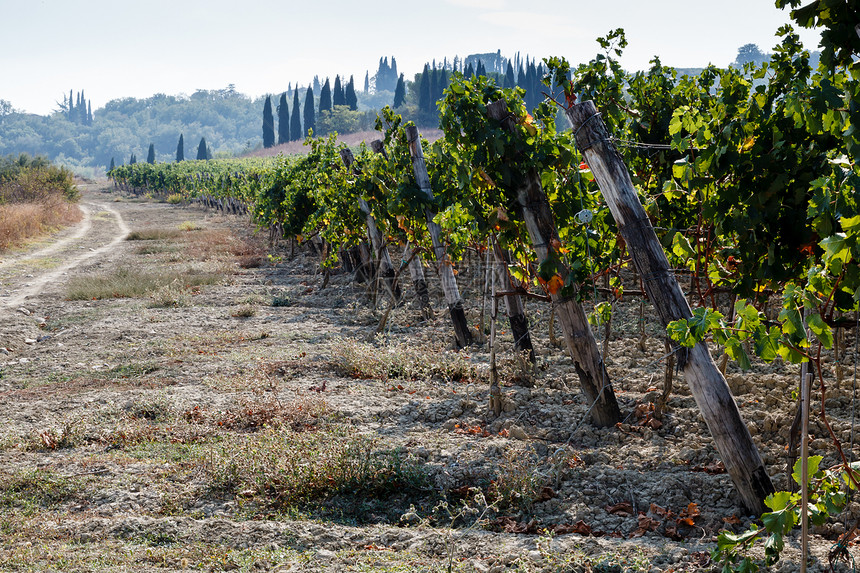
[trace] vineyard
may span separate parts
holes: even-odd
[[[315,365],[302,352],[279,362],[260,361],[268,379],[297,380],[318,365],[306,400],[285,423],[277,400],[267,411],[187,408],[175,424],[209,424],[218,432],[239,427],[258,436],[253,448],[234,435],[215,445],[224,464],[205,463],[208,487],[249,505],[253,517],[294,518],[330,494],[354,491],[389,507],[338,510],[409,531],[447,526],[483,560],[465,561],[450,535],[426,552],[446,555],[434,567],[450,570],[650,570],[634,558],[562,560],[551,544],[566,537],[666,541],[671,560],[646,556],[656,570],[797,570],[811,537],[817,545],[815,567],[850,571],[858,543],[860,452],[854,433],[860,306],[860,218],[857,120],[860,83],[851,54],[832,44],[814,70],[792,30],[786,27],[772,61],[761,68],[706,69],[697,77],[681,76],[655,58],[649,71],[629,74],[617,62],[627,42],[620,29],[599,40],[601,54],[574,69],[562,58],[546,59],[545,99],[530,111],[519,88],[501,89],[485,77],[455,76],[439,102],[442,136],[430,145],[412,124],[386,107],[377,117],[378,140],[352,148],[309,135],[305,156],[122,165],[109,172],[116,197],[159,198],[183,214],[201,206],[250,223],[267,242],[268,253],[232,248],[250,266],[302,275],[288,295],[272,294],[272,307],[332,306],[346,324]],[[365,401],[380,427],[423,425],[442,435],[438,451],[460,448],[457,461],[433,467],[433,448],[406,440],[395,449],[378,448],[348,423],[358,407],[339,394],[347,421],[332,421],[326,437],[354,449],[337,454],[316,432],[332,415],[324,401],[336,381]],[[479,531],[537,536],[547,545],[531,558],[494,559]],[[346,461],[322,469],[288,461],[304,449]],[[364,550],[398,550],[398,533],[386,533]],[[266,332],[220,342],[219,352],[271,336]],[[315,472],[302,490],[286,487],[299,472]],[[287,437],[270,424],[276,418],[290,430]],[[42,444],[57,450],[57,435]],[[158,422],[159,412],[138,417]],[[672,476],[648,481],[647,473]]]

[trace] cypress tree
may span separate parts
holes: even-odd
[[[321,89],[320,93],[319,104],[319,110],[320,116],[323,111],[332,111],[332,93],[328,77]]]
[[[427,110],[428,112],[432,111],[433,107],[433,102],[437,101],[437,95],[439,91],[438,82],[438,71],[434,68],[430,70],[429,77],[430,80],[429,85],[429,100],[427,103]]]
[[[431,96],[430,87],[431,80],[430,79],[430,71],[429,64],[425,64],[424,69],[421,75],[418,97],[418,107],[420,111],[425,111],[429,109]]]
[[[179,162],[184,161],[184,139],[183,134],[180,134],[180,137],[178,141],[176,152],[176,161]]]
[[[349,80],[344,91],[344,96],[345,104],[349,106],[350,110],[357,111],[357,96],[355,90],[354,83],[354,79],[352,75],[351,75]]]
[[[149,147],[147,159],[147,163],[152,164],[156,163],[155,162],[155,154],[154,143],[151,143]]]
[[[205,137],[202,137],[200,142],[198,146],[197,156],[197,160],[207,160],[211,157],[206,143],[205,141]]]
[[[87,110],[85,94],[84,89],[80,93],[80,100],[78,112],[78,122],[82,125],[86,125],[87,115]]]
[[[73,90],[70,90],[68,101],[68,121],[74,121],[75,108],[74,105]]]
[[[136,164],[136,157],[134,153],[132,153],[129,160],[129,165]]]
[[[537,75],[534,63],[534,61],[527,65],[526,74],[526,91],[525,98],[527,106],[529,110],[533,109],[537,104],[536,91],[536,81]]]
[[[301,140],[302,136],[302,127],[301,123],[299,99],[298,91],[299,87],[297,85],[293,94],[294,95],[293,102],[290,125],[290,140],[292,141]]]
[[[366,71],[366,74],[364,82],[364,91],[363,89],[364,94],[368,94],[369,92],[369,71]]]
[[[405,97],[406,93],[404,77],[403,74],[400,74],[395,91],[394,96],[393,107],[397,108],[403,105],[405,101]]]
[[[91,101],[88,100],[87,107],[87,125],[92,125],[93,121],[93,119],[91,107]]]
[[[471,62],[467,64],[464,72],[464,76],[468,79],[470,79],[475,76],[475,73],[473,68]]]
[[[286,92],[283,92],[280,98],[277,110],[278,114],[278,144],[288,143],[290,137],[289,114]]]
[[[275,140],[274,121],[271,100],[270,96],[267,96],[264,104],[263,117],[263,122],[262,126],[263,130],[263,144],[264,148],[269,148],[274,146]]]
[[[345,99],[344,92],[339,75],[337,75],[334,84],[332,95],[332,100],[333,106],[346,105]]]
[[[510,61],[508,61],[505,77],[505,82],[504,87],[509,88],[513,88],[516,84],[513,67]]]
[[[112,156],[110,164],[108,171],[108,175],[109,174],[115,169],[115,160]]]
[[[315,74],[313,81],[313,88],[315,93],[319,92],[320,90],[320,84],[319,77]],[[298,85],[297,83],[296,89],[298,89]]]
[[[314,130],[315,126],[314,100],[312,87],[308,87],[306,94],[306,97],[304,107],[304,133],[306,134],[310,131]]]
[[[441,71],[441,76],[438,85],[438,89],[439,91],[437,95],[437,100],[442,98],[444,91],[448,86],[449,82],[448,71],[444,67]]]

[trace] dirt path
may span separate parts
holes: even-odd
[[[4,288],[4,298],[0,300],[7,309],[18,307],[28,299],[36,296],[48,285],[57,282],[72,270],[89,260],[104,256],[124,240],[129,232],[129,228],[122,216],[117,210],[106,203],[98,200],[91,189],[85,187],[82,191],[83,200],[80,207],[84,217],[69,235],[60,237],[50,245],[31,253],[23,253],[0,262],[0,281]]]
[[[432,293],[441,308],[432,322],[407,305],[392,311],[384,336],[374,336],[382,308],[375,310],[363,287],[341,272],[321,291],[317,260],[308,253],[267,252],[242,218],[124,197],[117,202],[110,189],[94,187],[84,192],[85,221],[57,236],[55,243],[0,265],[0,571],[360,571],[599,572],[714,571],[708,555],[720,530],[748,525],[689,392],[678,379],[661,426],[646,416],[663,380],[663,342],[650,314],[645,351],[638,350],[638,301],[618,306],[606,360],[627,420],[616,428],[596,429],[583,421],[588,407],[578,389],[570,361],[537,326],[532,332],[540,359],[535,385],[509,355],[501,362],[506,410],[496,419],[486,412],[488,354],[482,345],[452,353],[441,292]],[[730,366],[728,380],[778,487],[786,486],[782,465],[796,376],[794,367],[758,364],[746,374]],[[307,505],[278,507],[279,483],[333,454],[338,444],[361,444],[364,438],[376,445],[369,461],[392,458],[397,463],[378,474],[405,480],[369,493],[358,487]],[[177,278],[134,297],[68,300],[66,285],[129,272]],[[847,445],[851,434],[852,389],[845,383],[828,394],[831,422]],[[826,570],[827,553],[844,524],[860,517],[856,501],[845,518],[815,530],[813,572]],[[837,459],[821,424],[813,423],[813,450],[832,465]],[[481,300],[469,277],[485,274],[463,267],[458,277],[468,301]],[[779,572],[797,569],[798,538],[792,533]],[[548,309],[529,302],[532,325],[546,324]],[[487,509],[478,500],[501,493],[508,497]],[[151,232],[151,240],[123,240],[130,231]],[[469,324],[477,324],[478,309],[469,308]],[[192,280],[219,277],[214,284]],[[321,479],[333,480],[331,466]]]

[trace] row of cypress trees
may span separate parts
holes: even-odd
[[[300,105],[298,88],[293,91],[292,113],[288,106],[286,91],[281,94],[277,107],[278,122],[277,129],[277,144],[281,144],[302,139],[309,129],[314,129],[316,122],[316,116],[326,111],[332,111],[334,106],[342,105],[348,106],[350,110],[358,110],[358,104],[353,75],[344,87],[338,74],[335,79],[333,90],[328,77],[321,87],[318,108],[315,108],[314,90],[311,86],[307,87],[302,118],[299,113]],[[276,145],[276,134],[274,114],[271,96],[267,96],[264,104],[263,115],[263,147],[268,148]]]
[[[73,90],[69,91],[68,99],[64,99],[61,109],[65,111],[67,119],[71,122],[83,125],[90,126],[93,122],[93,118],[91,106],[91,102],[85,98],[84,91],[79,92],[75,98]]]
[[[202,137],[198,146],[196,160],[207,160],[212,159],[211,149],[207,145],[204,137]],[[184,144],[184,134],[180,134],[176,151],[176,162],[185,161]],[[154,164],[156,161],[154,144],[151,143],[148,150],[147,159],[147,163]],[[132,153],[127,164],[135,164],[137,161],[136,154]],[[116,167],[115,158],[111,158],[108,173]]]
[[[417,91],[418,112],[427,119],[436,115],[436,103],[449,83],[451,71],[459,71],[467,77],[484,76],[493,76],[501,87],[509,88],[518,87],[525,89],[525,103],[530,110],[536,107],[542,99],[542,78],[546,72],[544,65],[526,57],[525,62],[516,57],[517,70],[513,69],[515,60],[508,60],[505,72],[501,73],[503,58],[489,72],[480,57],[474,64],[470,61],[464,66],[462,60],[456,57],[450,70],[447,61],[440,67],[426,63],[422,72],[416,75],[413,88]],[[268,148],[280,144],[302,139],[309,129],[314,129],[317,113],[332,111],[334,106],[343,105],[357,111],[357,100],[353,75],[344,87],[338,74],[332,88],[327,77],[320,89],[318,111],[314,107],[314,94],[312,86],[307,87],[304,106],[304,117],[300,119],[298,87],[293,93],[292,115],[288,108],[286,91],[281,95],[277,108],[278,122],[276,139],[275,121],[271,96],[266,97],[263,112],[263,147]],[[394,109],[404,105],[406,96],[406,86],[403,73],[397,75],[396,63],[393,56],[389,67],[387,59],[380,61],[380,70],[376,79],[377,89],[394,85]],[[368,82],[366,77],[365,90]]]

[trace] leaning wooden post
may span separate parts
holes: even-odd
[[[638,198],[625,164],[609,138],[609,134],[593,102],[587,101],[570,107],[566,112],[574,130],[576,143],[597,182],[628,247],[649,299],[654,306],[664,327],[671,321],[691,318],[692,312],[675,277],[671,271],[665,254],[648,217]],[[726,381],[713,361],[706,344],[701,342],[694,347],[678,351],[678,364],[712,435],[723,462],[747,508],[759,514],[766,510],[763,500],[775,490],[757,449],[743,420]]]
[[[423,262],[417,247],[412,247],[408,241],[402,256],[402,264],[406,264],[409,270],[415,292],[415,297],[421,311],[422,316],[426,319],[433,319],[435,315],[430,300],[429,290],[427,284],[424,272]]]
[[[514,289],[508,269],[508,256],[494,236],[492,240],[494,259],[493,267],[495,275],[492,283],[507,293],[504,297],[512,334],[514,339],[514,349],[518,352],[527,352],[529,361],[534,364],[536,359],[530,335],[527,319],[525,315],[523,302],[521,297],[513,293]]]
[[[453,324],[458,345],[463,349],[472,343],[472,335],[468,328],[463,305],[452,266],[441,238],[441,226],[434,221],[435,213],[427,206],[425,210],[426,225],[432,240],[434,252],[437,262],[440,279]],[[432,200],[433,196],[427,171],[417,127],[408,125],[405,130],[408,145],[413,165],[413,169],[417,184],[428,200]]]
[[[591,418],[595,425],[605,427],[614,425],[621,420],[621,413],[611,383],[585,312],[575,296],[563,296],[560,291],[551,295],[564,335],[566,343],[591,411]],[[539,174],[534,170],[526,174],[522,184],[515,190],[518,202],[523,207],[523,215],[528,233],[539,262],[543,262],[550,256],[553,242],[557,242],[559,237],[549,202],[542,188]],[[488,117],[500,122],[505,129],[514,130],[515,120],[508,111],[505,100],[499,100],[486,106]],[[566,279],[567,269],[561,268],[562,279]]]
[[[409,270],[415,292],[415,298],[421,311],[422,316],[426,319],[431,319],[435,316],[430,302],[430,298],[424,271],[422,258],[417,248],[411,248],[407,242],[402,258],[402,263],[398,273],[402,270],[403,264],[407,265]],[[376,153],[386,156],[386,154],[382,140],[375,140],[371,142],[371,149]]]
[[[380,232],[367,202],[364,198],[359,197],[358,202],[359,208],[365,216],[367,231],[374,251],[377,255],[379,263],[379,273],[386,282],[391,294],[395,301],[399,301],[401,297],[401,290],[397,282],[393,265],[388,250],[381,232]],[[340,151],[343,162],[348,169],[352,167],[354,162],[354,156],[351,149],[345,148]]]

